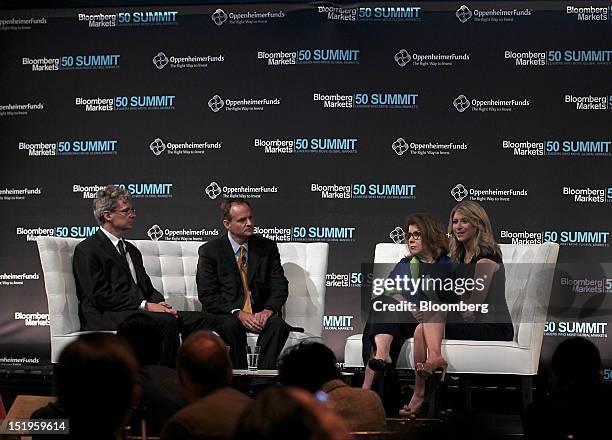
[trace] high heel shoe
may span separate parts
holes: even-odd
[[[417,363],[415,367],[416,373],[422,378],[426,380],[437,370],[440,369],[442,370],[442,376],[440,381],[444,383],[446,371],[448,366],[447,361],[441,357],[439,358],[421,363]]]
[[[409,403],[403,406],[399,411],[399,417],[416,417],[420,411],[424,402],[424,397],[417,397],[414,394]]]
[[[370,358],[368,361],[368,366],[371,370],[376,371],[389,371],[393,369],[393,365],[392,362],[387,362],[381,359],[375,358]]]

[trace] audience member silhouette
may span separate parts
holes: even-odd
[[[553,377],[552,392],[542,400],[534,402],[528,406],[523,418],[525,433],[529,439],[545,440],[552,439],[572,439],[576,440],[601,438],[601,433],[608,429],[608,418],[612,409],[612,395],[603,383],[601,373],[601,359],[597,347],[590,341],[581,337],[574,337],[561,342],[553,354],[551,366]]]
[[[132,427],[137,428],[139,419],[144,419],[146,423],[147,433],[154,436],[158,436],[165,422],[189,402],[181,386],[176,370],[160,365],[162,353],[162,337],[159,329],[151,317],[143,313],[135,313],[119,324],[117,334],[125,339],[131,346],[139,362],[138,383],[141,389],[140,403],[132,419]]]
[[[162,440],[217,439],[232,439],[240,417],[251,401],[247,396],[229,387],[232,376],[232,367],[227,348],[221,338],[210,332],[198,331],[190,336],[183,344],[179,352],[178,361],[178,371],[180,380],[190,404],[182,409],[169,420],[163,429],[161,435]]]
[[[55,376],[58,398],[56,402],[36,410],[31,417],[35,419],[69,419],[69,435],[43,435],[38,438],[47,440],[54,438],[66,440],[71,439],[85,439],[106,440],[115,439],[128,419],[132,407],[137,397],[136,377],[138,366],[135,356],[127,343],[115,335],[102,333],[95,333],[81,336],[66,347],[60,356]]]
[[[330,404],[338,415],[342,417],[351,431],[380,431],[385,429],[386,424],[384,408],[378,395],[372,391],[349,387],[342,379],[342,376],[336,365],[336,359],[333,351],[323,344],[304,342],[286,349],[279,361],[279,378],[281,383],[305,389],[313,393],[320,391],[324,392],[329,398]]]
[[[347,440],[351,438],[348,428],[344,421],[331,410],[326,404],[316,400],[312,394],[302,389],[292,387],[272,386],[258,394],[253,403],[244,413],[241,419],[234,440]]]

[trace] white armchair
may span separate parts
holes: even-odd
[[[500,341],[443,340],[442,353],[448,363],[448,373],[503,374],[525,376],[533,376],[537,373],[554,271],[560,245],[553,243],[545,243],[538,245],[516,245],[504,244],[500,245],[506,272],[506,285],[505,293],[514,328],[514,341]],[[381,243],[376,246],[374,263],[397,263],[407,252],[404,244]],[[362,335],[358,334],[348,337],[345,347],[345,367],[363,367],[362,354]],[[403,345],[397,368],[414,368],[411,352],[414,340],[410,339]]]
[[[325,299],[325,279],[328,257],[328,243],[280,243],[278,246],[283,267],[289,283],[289,297],[285,306],[284,318],[291,325],[304,328],[304,333],[291,332],[286,346],[293,345],[304,339],[322,341],[322,327]],[[72,268],[72,256],[80,239],[49,237],[38,237],[37,241],[44,278],[50,317],[51,335],[51,361],[56,363],[64,347],[81,334],[75,283]],[[155,288],[165,295],[166,301],[179,310],[202,310],[198,298],[195,278],[198,258],[198,248],[204,242],[195,242],[130,240],[142,253],[144,266]],[[249,344],[254,345],[257,335],[249,334]]]

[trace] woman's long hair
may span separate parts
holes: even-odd
[[[476,246],[474,258],[481,254],[486,254],[501,255],[501,251],[493,236],[491,223],[488,215],[482,206],[476,202],[472,201],[462,201],[453,208],[450,214],[448,228],[448,232],[451,236],[450,241],[450,255],[453,260],[460,262],[461,255],[465,250],[463,244],[458,241],[453,232],[453,218],[456,212],[458,212],[466,217],[471,225],[477,229],[474,239]]]

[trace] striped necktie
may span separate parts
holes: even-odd
[[[244,293],[245,297],[244,304],[242,310],[247,313],[252,313],[252,309],[250,296],[247,279],[247,270],[246,251],[245,247],[241,245],[238,260],[237,262],[243,286]]]

